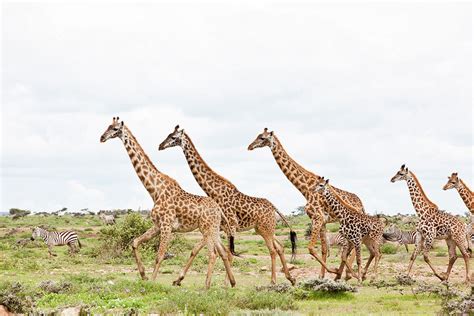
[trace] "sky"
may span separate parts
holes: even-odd
[[[42,211],[120,208],[149,209],[154,205],[136,175],[120,140],[116,139],[101,144],[98,139],[116,115],[123,119],[159,170],[175,178],[187,192],[204,195],[192,176],[180,147],[158,152],[158,145],[178,123],[184,128],[207,163],[246,194],[267,198],[286,214],[305,203],[305,199],[280,171],[268,147],[248,152],[247,147],[265,127],[273,130],[291,156],[307,169],[330,179],[333,185],[358,194],[369,213],[414,213],[405,183],[389,181],[403,163],[415,172],[430,199],[451,213],[462,214],[467,210],[457,192],[441,190],[449,175],[455,170],[468,185],[473,185],[472,41],[472,9],[470,3],[329,4],[315,3],[153,4],[102,3],[98,4],[21,3],[3,2],[1,41],[2,66],[1,145],[1,212],[13,207]]]

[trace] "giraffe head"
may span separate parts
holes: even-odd
[[[172,133],[169,134],[165,140],[161,142],[159,146],[159,150],[163,150],[167,148],[178,146],[180,146],[183,144],[184,136],[184,129],[179,130],[179,125],[176,125]]]
[[[318,177],[316,184],[314,188],[314,191],[317,193],[324,193],[329,187],[329,179],[324,179],[324,177]]]
[[[123,121],[119,122],[119,117],[116,118],[114,117],[111,125],[109,125],[105,132],[104,132],[100,138],[100,142],[104,142],[108,140],[109,139],[118,137],[121,138],[123,134],[124,128],[124,123]]]
[[[248,150],[253,150],[253,149],[267,146],[271,148],[272,149],[275,143],[274,136],[274,131],[268,132],[268,128],[265,128],[263,132],[264,133],[259,134],[253,142],[248,146]]]
[[[458,178],[458,174],[456,173],[451,173],[453,174],[449,177],[448,178],[448,182],[444,185],[443,190],[447,190],[449,189],[456,188],[458,187],[460,183],[460,179]]]
[[[397,181],[406,180],[408,179],[409,175],[409,171],[407,167],[405,167],[405,164],[403,164],[398,172],[391,178],[391,182],[393,183]]]

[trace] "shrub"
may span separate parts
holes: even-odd
[[[312,279],[302,282],[299,287],[305,290],[313,291],[318,292],[336,293],[353,292],[357,292],[356,288],[344,282],[340,281],[337,282],[333,280],[329,279]]]
[[[38,287],[43,291],[47,293],[54,293],[58,294],[59,293],[65,293],[69,292],[72,288],[72,283],[65,281],[59,283],[51,280],[45,280],[40,283]]]
[[[99,239],[102,241],[96,249],[97,256],[106,259],[122,258],[131,256],[130,248],[132,243],[135,238],[143,234],[155,224],[149,219],[144,218],[138,213],[130,213],[125,216],[123,220],[112,226],[108,226],[101,229]],[[168,251],[180,253],[188,251],[192,249],[192,245],[181,234],[174,234],[172,241],[168,247]],[[159,243],[159,238],[158,236],[141,245],[140,251],[146,255],[154,257]]]
[[[28,295],[26,290],[24,286],[18,282],[13,283],[8,283],[2,284],[0,292],[0,305],[4,305],[9,311],[16,313],[26,313],[31,312],[34,307],[34,303],[32,297]]]
[[[380,250],[382,254],[395,254],[397,251],[397,247],[394,245],[390,243],[386,243],[382,245]]]

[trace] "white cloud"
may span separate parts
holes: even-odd
[[[139,182],[120,143],[115,140],[100,145],[98,138],[114,115],[123,118],[159,169],[175,178],[189,191],[203,194],[194,180],[179,149],[157,152],[157,146],[178,122],[188,131],[202,155],[214,169],[233,182],[244,192],[268,198],[285,212],[305,202],[278,169],[268,149],[247,152],[246,147],[265,126],[275,130],[290,154],[305,167],[330,178],[341,187],[360,194],[368,210],[391,212],[412,210],[406,188],[387,182],[401,163],[405,163],[416,172],[430,197],[441,206],[457,213],[464,213],[465,207],[455,193],[441,190],[447,175],[456,169],[468,183],[473,183],[471,72],[471,4],[341,4],[219,5],[181,6],[169,4],[9,4],[3,6],[2,69],[2,210],[12,207],[51,209],[64,206],[82,208],[150,208],[152,202]]]

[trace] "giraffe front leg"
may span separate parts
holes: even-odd
[[[139,249],[140,244],[149,240],[158,234],[159,230],[159,228],[155,225],[154,225],[149,229],[142,235],[134,239],[132,243],[132,252],[135,258],[138,270],[140,275],[143,280],[147,279],[145,275],[145,270],[138,247]]]
[[[155,265],[152,276],[152,280],[156,280],[157,275],[162,261],[163,261],[165,254],[167,248],[172,236],[171,234],[172,232],[171,225],[161,225],[160,230],[160,243],[157,255],[155,261]]]
[[[190,256],[184,268],[180,274],[178,278],[178,279],[173,282],[173,285],[177,286],[181,286],[181,282],[184,278],[187,272],[191,266],[194,259],[205,244],[206,243],[206,239],[204,238],[201,240],[196,244],[191,252]]]
[[[320,234],[321,246],[322,260],[326,263],[327,261],[328,253],[328,249],[326,231],[326,226],[324,222],[322,226],[321,225]],[[321,266],[320,273],[320,277],[323,278],[324,278],[326,270],[324,266]]]
[[[216,260],[216,251],[215,247],[214,242],[211,237],[207,239],[208,253],[209,251],[208,257],[209,255],[208,264],[208,268],[205,285],[206,285],[206,289],[210,289],[212,275]]]
[[[449,238],[445,240],[448,247],[449,260],[447,269],[445,275],[446,282],[448,280],[453,266],[456,260],[457,260],[456,247],[456,243],[453,239]]]
[[[446,280],[446,276],[438,273],[432,264],[429,258],[429,253],[431,249],[433,241],[433,240],[432,236],[427,236],[424,241],[423,248],[423,256],[424,260],[428,265],[431,269],[437,278],[438,277],[441,281],[445,281]]]
[[[329,272],[332,273],[337,274],[337,270],[332,269],[327,266],[325,261],[322,260],[319,256],[316,251],[315,245],[316,245],[319,233],[320,233],[323,222],[323,217],[322,215],[320,216],[316,216],[316,217],[312,219],[312,228],[310,241],[308,245],[308,250],[311,255]],[[322,276],[320,275],[320,277],[324,277]]]
[[[354,246],[356,254],[356,258],[358,270],[357,278],[359,283],[360,285],[362,281],[361,276],[362,263],[361,262],[361,245],[359,242],[354,245]]]
[[[410,276],[413,265],[418,255],[421,251],[423,247],[423,238],[420,234],[420,238],[417,239],[415,246],[415,248],[411,256],[408,268],[407,275],[408,276]]]
[[[269,252],[271,259],[271,284],[276,284],[276,250],[273,243],[273,237],[269,236],[263,232],[258,231],[258,232],[264,239],[266,245],[269,251]]]

